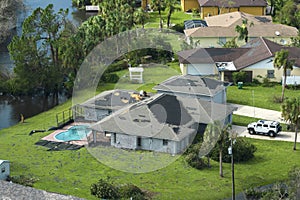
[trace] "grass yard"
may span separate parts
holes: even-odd
[[[228,87],[227,97],[227,101],[231,103],[233,103],[252,106],[269,109],[280,111],[282,109],[280,108],[281,104],[280,103],[276,103],[273,101],[275,96],[276,97],[280,98],[281,96],[281,85],[277,85],[272,87],[252,86],[244,86],[243,89],[238,89],[237,86],[232,86]],[[299,96],[299,90],[287,89],[285,91],[285,97],[294,97]],[[253,99],[253,95],[254,97],[254,102]]]
[[[117,84],[115,84],[114,88],[121,89],[133,89],[138,91],[141,90],[146,90],[144,91],[155,93],[156,91],[152,89],[154,86],[171,77],[171,76],[180,75],[180,71],[178,62],[174,62],[172,63],[167,63],[166,65],[158,64],[151,64],[151,66],[147,67],[144,68],[143,76],[144,82],[142,83],[135,83],[135,84],[130,82],[129,74],[129,70],[124,70],[116,72],[116,73],[120,78],[120,79]]]
[[[171,16],[171,24],[183,24],[183,23],[185,20],[200,19],[200,17],[198,18],[193,16],[192,13],[186,13],[182,11],[175,11]],[[157,11],[153,11],[155,12],[149,13],[150,17],[145,25],[145,28],[159,28],[159,22],[160,20],[159,15]],[[165,11],[162,12],[163,27],[166,28],[167,28],[167,12]]]
[[[89,199],[97,199],[90,194],[89,188],[91,184],[102,178],[109,176],[117,183],[132,183],[155,194],[154,199],[222,199],[231,196],[231,179],[230,164],[224,164],[224,170],[225,178],[219,178],[218,173],[218,162],[212,162],[212,169],[196,170],[188,166],[182,157],[170,165],[165,168],[144,174],[135,174],[118,171],[110,168],[102,164],[92,157],[85,148],[77,151],[68,151],[52,152],[42,147],[33,144],[51,132],[39,133],[29,136],[29,132],[34,129],[44,129],[55,125],[55,114],[70,107],[72,102],[68,101],[66,103],[46,112],[29,119],[26,119],[26,123],[20,124],[0,131],[0,145],[1,159],[7,159],[11,161],[11,175],[32,175],[40,180],[33,187],[45,190],[60,193],[73,195]],[[300,166],[300,150],[292,152],[292,143],[271,141],[254,140],[248,139],[256,145],[258,149],[253,160],[247,163],[239,164],[235,164],[236,186],[237,193],[249,187],[268,184],[287,178],[288,171],[294,166]]]
[[[50,110],[28,119],[24,123],[5,129],[0,130],[0,147],[1,159],[6,159],[11,161],[11,175],[31,175],[39,179],[34,185],[35,188],[41,189],[53,192],[72,195],[92,200],[96,198],[90,194],[90,186],[101,178],[105,178],[109,175],[115,183],[132,183],[143,189],[150,191],[155,199],[223,199],[231,196],[231,168],[230,164],[224,164],[224,178],[220,178],[218,174],[218,162],[211,161],[212,168],[203,170],[197,170],[192,168],[185,162],[183,157],[179,157],[176,161],[164,168],[152,172],[144,173],[127,173],[113,169],[99,162],[84,148],[77,151],[48,151],[44,147],[33,145],[39,140],[52,132],[36,133],[29,137],[30,130],[46,129],[56,125],[55,114],[69,108],[72,104],[71,99],[69,101]],[[257,151],[254,159],[246,163],[236,163],[235,168],[236,194],[250,187],[264,185],[276,182],[287,178],[288,171],[295,166],[300,166],[300,150],[292,151],[293,143],[287,142],[269,141],[257,140],[245,138],[257,146]],[[171,76],[179,74],[177,66],[173,63],[168,67],[150,67],[145,69],[144,78],[145,84],[132,84],[128,82],[127,70],[118,72],[121,79],[117,85],[111,84],[103,84],[98,87],[98,92],[109,89],[117,88],[136,89],[144,89],[148,91],[156,84]],[[267,89],[272,90],[272,88],[250,87],[246,87],[242,90],[238,90],[233,87],[229,87],[229,98],[232,102],[234,96],[242,97],[239,101],[243,102],[242,99],[253,90],[258,94],[266,96],[260,88],[266,93]],[[234,118],[235,123],[246,123],[248,119]],[[274,91],[281,91],[276,86]],[[155,164],[149,162],[150,167]],[[118,164],[118,158],[114,161]]]

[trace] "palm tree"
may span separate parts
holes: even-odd
[[[177,7],[177,0],[165,0],[165,5],[168,12],[167,17],[167,25],[169,29],[170,25],[171,16],[175,11],[179,11],[180,9],[181,8]]]
[[[230,124],[226,125],[222,125],[219,121],[218,123],[215,123],[215,128],[217,129],[219,136],[219,138],[217,142],[217,146],[219,151],[219,173],[220,177],[223,177],[223,172],[222,157],[223,157],[222,153],[224,149],[225,147],[226,149],[226,144],[229,140],[229,133],[231,128]]]
[[[235,30],[239,35],[238,38],[240,40],[245,40],[246,44],[248,41],[248,29],[247,27],[248,23],[247,19],[246,19],[242,21],[242,25],[240,26],[241,25],[236,25]],[[250,24],[250,27],[254,25],[252,21]]]
[[[280,51],[275,53],[274,66],[274,67],[278,69],[283,68],[284,82],[282,85],[282,91],[281,102],[283,102],[284,98],[284,94],[286,83],[287,71],[288,69],[291,70],[293,69],[293,66],[294,62],[288,59],[289,54],[288,50],[281,49],[283,50]]]
[[[298,127],[300,120],[300,97],[295,97],[291,98],[286,98],[281,107],[282,112],[282,116],[284,119],[284,120],[289,122],[294,125],[295,129],[295,136],[294,145],[293,149],[296,150],[297,137]]]
[[[151,3],[151,8],[152,8],[157,11],[158,11],[159,16],[160,20],[160,29],[162,29],[163,28],[162,17],[161,13],[165,8],[164,0],[152,0]]]

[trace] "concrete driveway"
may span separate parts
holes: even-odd
[[[278,121],[281,123],[287,123],[282,119],[281,114],[281,112],[272,110],[265,109],[249,106],[234,104],[230,104],[232,105],[238,108],[236,109],[238,110],[234,111],[234,114],[239,115],[258,118],[262,119]],[[268,140],[281,141],[285,141],[294,142],[294,138],[295,134],[294,132],[281,132],[275,137],[271,137],[264,135],[250,135],[248,132],[247,127],[232,125],[232,129],[238,133],[238,136],[251,138]],[[300,143],[300,138],[299,133],[296,141]]]
[[[281,112],[277,111],[271,110],[255,107],[243,105],[235,104],[230,104],[233,106],[237,108],[237,110],[232,114],[235,114],[245,116],[258,118],[262,119],[278,121],[281,123],[285,123],[282,118],[281,116]]]
[[[247,127],[233,125],[232,128],[232,130],[237,132],[239,137],[244,137],[258,139],[268,140],[279,141],[283,141],[294,142],[294,138],[295,134],[294,132],[281,132],[275,137],[270,137],[266,135],[250,135],[248,132]],[[297,141],[299,144],[300,142],[300,138],[298,134]]]

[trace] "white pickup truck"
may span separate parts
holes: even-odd
[[[259,120],[259,121],[248,124],[247,128],[249,132],[249,134],[265,134],[270,136],[271,137],[275,137],[282,129],[279,122],[275,121]]]

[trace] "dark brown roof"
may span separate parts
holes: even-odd
[[[226,62],[230,62],[236,59],[242,55],[247,51],[250,50],[247,48],[199,48],[195,49],[178,52],[178,58],[180,62],[181,63],[186,64],[201,63],[205,63]]]
[[[242,47],[249,48],[251,48],[249,50],[240,57],[238,59],[234,60],[234,64],[237,70],[239,70],[249,66],[265,59],[273,57],[276,51],[281,51],[279,50],[283,47],[282,46],[278,44],[268,40],[261,37],[256,39],[252,40]]]
[[[267,6],[267,2],[264,0],[232,0],[233,3],[230,6],[229,3],[231,1],[217,0],[198,0],[200,7],[208,7],[212,6],[225,7],[241,7],[245,6],[260,7],[260,6],[265,7]]]
[[[300,48],[296,47],[286,47],[282,45],[276,43],[262,37],[260,37],[250,41],[245,45],[240,48],[201,48],[184,51],[178,52],[178,56],[180,63],[187,64],[205,63],[220,62],[233,62],[237,70],[240,70],[261,61],[275,56],[275,53],[283,49],[287,49],[289,52],[289,58],[295,61],[295,66],[300,67]]]

